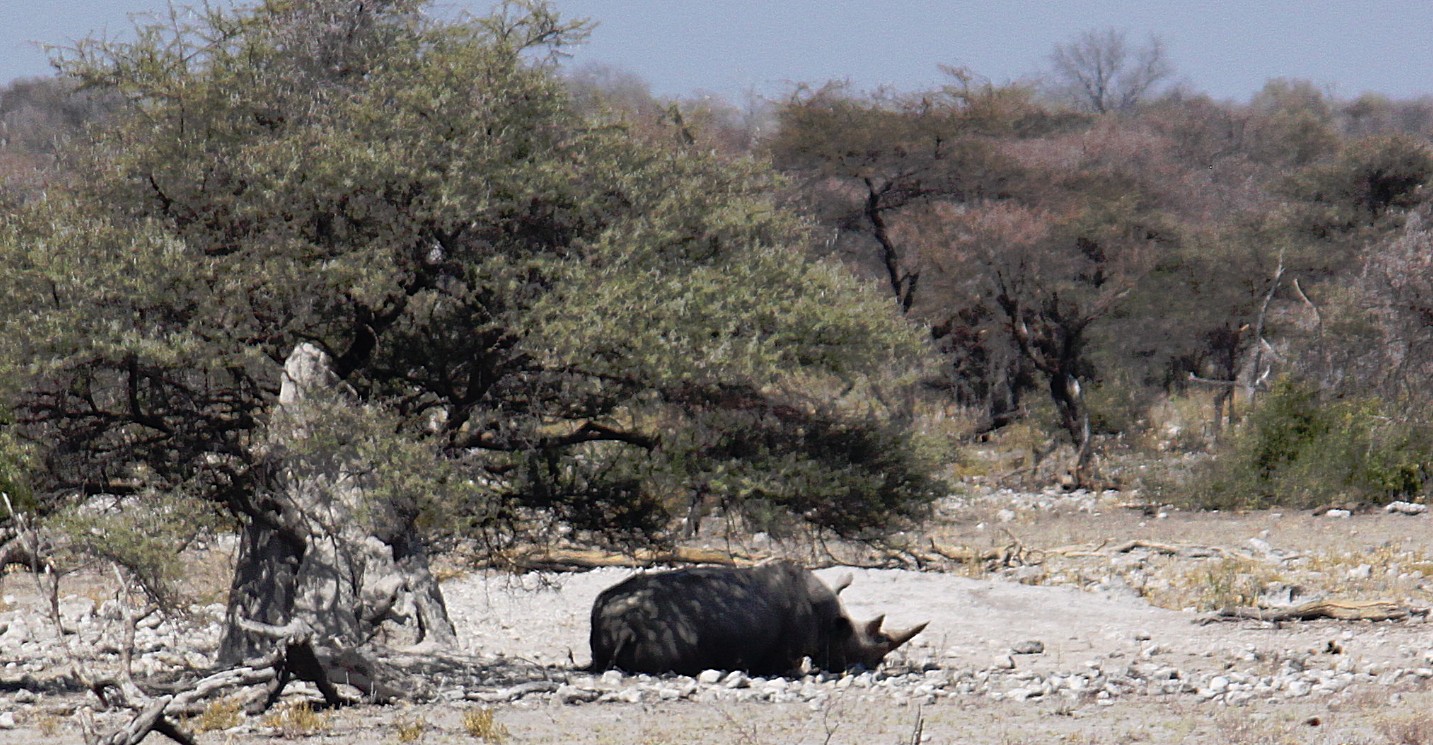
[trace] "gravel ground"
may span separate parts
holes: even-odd
[[[969,578],[956,573],[834,567],[817,571],[828,582],[849,571],[855,582],[841,597],[856,620],[884,613],[893,628],[930,620],[929,628],[875,671],[774,680],[712,670],[694,678],[586,674],[588,615],[594,597],[635,570],[601,569],[583,573],[510,575],[476,572],[451,578],[442,587],[465,648],[509,674],[448,683],[439,701],[412,707],[359,707],[330,714],[314,733],[288,732],[293,739],[330,742],[472,742],[477,714],[490,711],[489,741],[588,743],[754,743],[929,742],[1229,743],[1280,742],[1433,744],[1433,627],[1424,616],[1392,622],[1312,621],[1274,625],[1251,621],[1198,624],[1203,613],[1154,607],[1124,580],[1140,556],[1123,555],[1079,569],[1084,581],[1040,586],[1014,568]],[[53,685],[64,661],[60,645],[40,618],[26,578],[5,576],[0,617],[0,743],[81,742],[72,713],[86,698]],[[217,606],[208,606],[193,624],[141,627],[136,638],[140,674],[203,665],[217,638]],[[1232,552],[1286,562],[1334,539],[1327,526],[1302,515],[1310,545],[1278,544],[1286,535],[1268,533],[1269,515],[1225,516],[1219,538]],[[991,524],[1005,524],[1025,535],[1070,535],[1100,517],[1087,501],[1036,500],[991,510]],[[114,657],[113,610],[82,593],[65,597],[61,611],[78,633],[71,639],[100,657]],[[1388,545],[1380,533],[1428,534],[1429,516],[1345,516],[1333,532],[1358,535],[1369,552]],[[201,742],[270,742],[273,722],[244,721],[229,730],[202,735]],[[1263,531],[1272,547],[1230,538]],[[1428,585],[1415,583],[1411,598],[1427,607]]]

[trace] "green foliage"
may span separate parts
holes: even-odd
[[[15,437],[13,425],[6,422],[0,422],[0,491],[8,502],[10,509],[24,512],[33,511],[37,507],[31,486],[30,470],[35,467],[31,461],[30,450],[24,443]],[[0,521],[10,520],[8,512],[0,513]],[[0,500],[0,509],[4,508],[4,502]]]
[[[1387,500],[1421,498],[1433,473],[1433,428],[1426,421],[1388,416],[1388,408],[1375,399],[1325,401],[1312,386],[1285,379],[1274,386],[1232,441],[1183,489],[1185,499],[1195,507],[1214,509],[1252,509],[1275,506],[1309,508],[1333,502],[1374,503]]]
[[[200,535],[211,533],[223,523],[211,504],[176,493],[146,493],[137,498],[118,500],[95,500],[66,507],[47,518],[43,525],[66,536],[67,563],[74,565],[88,557],[99,557],[124,567],[147,596],[167,612],[184,608],[183,583],[189,571],[181,551]]]
[[[776,204],[777,180],[757,161],[729,159],[573,106],[550,64],[550,54],[586,33],[541,2],[505,3],[493,17],[453,23],[429,20],[421,2],[367,3],[315,0],[203,11],[194,27],[146,26],[130,44],[84,42],[62,65],[71,76],[124,102],[77,156],[75,183],[7,222],[0,246],[8,272],[0,289],[0,357],[30,361],[10,396],[47,464],[35,489],[52,501],[71,493],[128,493],[138,484],[223,505],[239,516],[263,515],[271,460],[285,446],[297,461],[357,454],[378,515],[396,514],[425,526],[464,526],[498,535],[550,519],[626,536],[660,536],[673,506],[705,486],[685,479],[698,442],[751,439],[730,457],[764,484],[728,495],[797,494],[790,478],[869,507],[823,512],[786,498],[798,515],[850,533],[856,513],[874,525],[915,515],[931,494],[923,460],[886,453],[874,443],[904,448],[903,424],[887,409],[857,413],[847,393],[909,384],[884,371],[915,367],[924,353],[919,331],[901,323],[891,306],[834,266],[803,260],[804,225]],[[348,414],[338,409],[305,443],[276,445],[267,434],[284,360],[300,341],[325,350],[358,406]],[[749,411],[781,408],[802,388],[828,391],[825,414],[765,419],[751,433]]]
[[[937,466],[936,452],[908,429],[887,423],[854,421],[827,411],[800,410],[793,407],[772,406],[742,410],[711,411],[697,439],[687,442],[683,459],[687,478],[704,485],[706,494],[741,511],[746,502],[755,502],[758,511],[774,507],[847,537],[866,537],[882,525],[923,516],[929,503],[942,494],[942,485],[930,475]]]
[[[1096,434],[1111,435],[1137,432],[1142,428],[1144,418],[1152,403],[1149,399],[1149,388],[1133,384],[1125,380],[1111,379],[1092,384],[1086,388],[1085,395],[1090,414],[1091,428]]]
[[[1332,123],[1333,112],[1324,94],[1308,81],[1279,78],[1268,81],[1264,87],[1251,101],[1251,112],[1249,153],[1255,160],[1281,167],[1309,165],[1336,151],[1340,145],[1338,134]]]
[[[1291,194],[1317,209],[1311,216],[1313,229],[1321,233],[1344,232],[1373,224],[1388,213],[1411,209],[1424,201],[1423,187],[1433,178],[1433,154],[1421,140],[1403,135],[1369,137],[1350,144],[1334,159],[1307,168],[1294,177],[1288,187]]]

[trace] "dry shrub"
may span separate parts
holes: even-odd
[[[467,710],[463,715],[462,723],[464,730],[473,738],[496,745],[504,742],[509,734],[506,728],[495,720],[493,709],[485,707]]]
[[[290,703],[264,719],[262,724],[275,730],[278,736],[285,738],[307,737],[327,730],[329,726],[328,716],[315,711],[308,701]]]
[[[1381,720],[1377,725],[1377,732],[1391,745],[1428,745],[1433,744],[1433,719],[1426,714]]]
[[[189,721],[189,725],[198,733],[227,730],[236,726],[243,720],[242,707],[238,699],[232,698],[221,698],[213,701],[199,714]]]
[[[421,739],[426,729],[426,723],[419,718],[410,719],[404,718],[398,718],[394,724],[398,741],[402,743],[407,743],[416,742]]]

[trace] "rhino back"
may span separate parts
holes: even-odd
[[[778,563],[752,569],[698,568],[635,576],[601,593],[593,607],[591,640],[594,669],[620,668],[630,672],[695,674],[705,669],[741,669],[757,674],[785,674],[803,656],[814,654],[824,643],[810,599],[805,571],[793,565]]]

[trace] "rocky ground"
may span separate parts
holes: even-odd
[[[992,492],[946,503],[931,533],[904,537],[903,552],[843,556],[853,562],[903,561],[910,569],[829,566],[817,572],[828,581],[849,571],[856,580],[842,597],[856,619],[884,613],[893,627],[930,620],[928,629],[876,671],[773,680],[711,670],[694,678],[586,674],[588,611],[595,595],[635,570],[607,568],[580,573],[506,575],[483,571],[452,571],[443,588],[464,645],[489,663],[469,676],[437,681],[438,701],[409,707],[359,707],[315,716],[298,707],[251,719],[218,709],[191,723],[203,742],[265,742],[277,736],[317,742],[812,743],[870,742],[1083,743],[1433,743],[1433,628],[1424,612],[1433,602],[1433,518],[1418,512],[1195,514],[1132,506],[1120,495]],[[75,712],[94,702],[62,685],[65,645],[112,664],[120,648],[118,610],[98,583],[71,585],[60,611],[75,633],[57,641],[27,575],[5,576],[0,619],[0,743],[81,742]],[[142,622],[135,635],[135,671],[144,676],[204,666],[216,642],[220,605],[199,606],[188,622]],[[1395,620],[1209,621],[1225,605],[1284,607],[1317,599],[1378,600],[1413,613]],[[758,554],[802,553],[759,535],[743,548]]]

